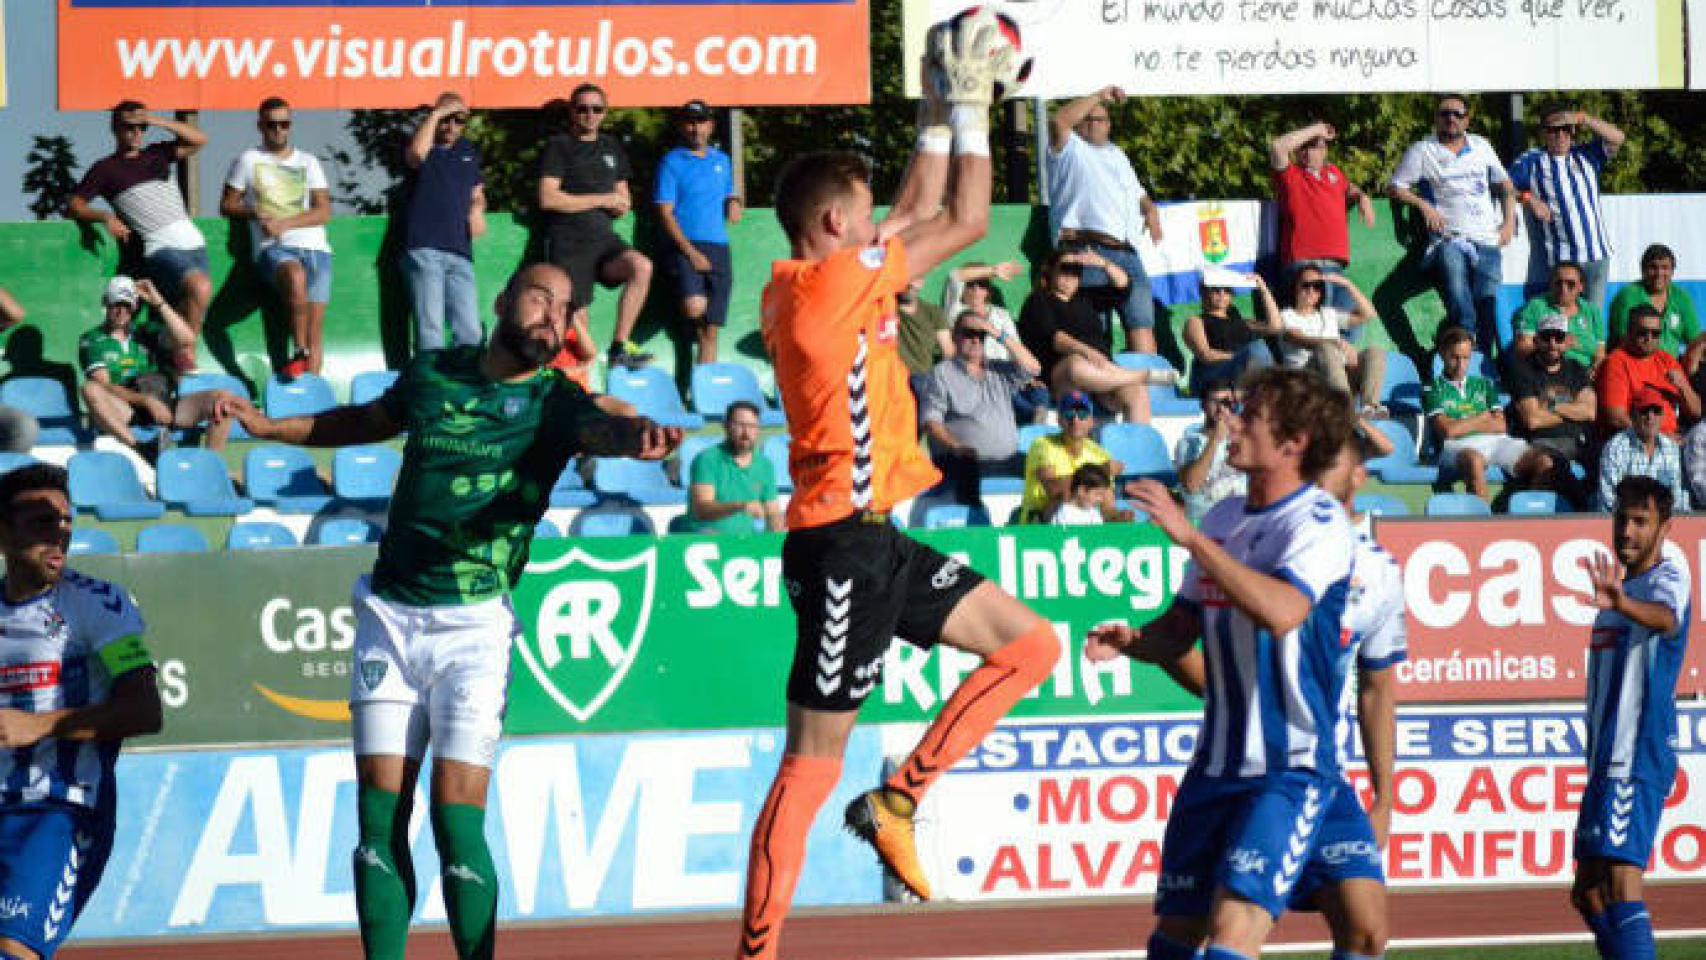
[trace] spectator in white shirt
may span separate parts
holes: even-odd
[[[1072,477],[1069,497],[1056,508],[1050,523],[1057,526],[1102,525],[1106,516],[1115,512],[1110,474],[1104,465],[1087,464],[1077,468]]]
[[[1281,312],[1281,362],[1290,368],[1310,368],[1321,374],[1331,386],[1358,398],[1362,415],[1377,416],[1383,413],[1380,402],[1386,363],[1385,351],[1377,346],[1359,349],[1344,338],[1345,328],[1363,324],[1376,317],[1375,307],[1348,278],[1340,274],[1328,274],[1313,266],[1304,266],[1296,272],[1290,297],[1291,305]],[[1357,307],[1349,316],[1325,304],[1328,285],[1336,286],[1349,295]]]

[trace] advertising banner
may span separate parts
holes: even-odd
[[[1002,727],[941,781],[925,799],[918,821],[919,848],[934,890],[955,901],[1154,894],[1164,829],[1195,741],[1199,719],[1174,716],[1115,721],[1032,722]],[[1581,760],[1585,728],[1580,706],[1403,709],[1398,717],[1396,799],[1384,869],[1394,886],[1564,882],[1570,877],[1572,831],[1587,775]],[[1706,880],[1706,704],[1679,705],[1678,743],[1680,770],[1658,830],[1650,878]],[[1358,767],[1349,779],[1366,795],[1366,771]],[[894,737],[892,751],[905,749],[904,738]]]
[[[781,755],[780,733],[742,731],[713,734],[531,739],[504,745],[494,771],[486,828],[501,885],[500,921],[567,918],[676,910],[730,910],[739,908],[749,835]],[[114,852],[96,895],[76,923],[75,938],[104,939],[355,927],[355,909],[349,859],[356,837],[355,767],[348,749],[300,748],[283,750],[162,752],[123,755],[118,768],[119,818]],[[812,853],[800,878],[797,902],[803,906],[871,904],[881,900],[879,869],[868,849],[839,828],[839,817],[825,815],[809,837]],[[437,860],[423,792],[416,797],[410,835],[419,890],[417,920],[444,921]],[[875,782],[881,768],[877,732],[856,730],[847,754],[847,775],[824,809],[836,811]]]
[[[507,733],[533,734],[758,728],[783,724],[783,686],[792,654],[794,622],[780,573],[780,538],[669,537],[541,541],[512,599],[527,635],[514,652]],[[350,649],[355,639],[350,588],[372,565],[373,547],[222,554],[219,564],[169,554],[78,558],[80,570],[121,583],[134,594],[146,618],[168,710],[164,733],[148,743],[187,745],[340,739],[347,736]],[[941,531],[920,536],[999,582],[1053,621],[1069,650],[1039,692],[1016,708],[1020,716],[1120,714],[1188,707],[1192,702],[1156,669],[1126,660],[1091,665],[1079,653],[1086,631],[1103,621],[1147,622],[1165,608],[1183,571],[1184,555],[1151,526],[1097,528],[1022,527]],[[978,662],[953,650],[924,651],[896,641],[863,716],[870,720],[909,722],[930,717]]]
[[[1589,605],[1589,577],[1583,563],[1597,552],[1609,553],[1610,517],[1608,516],[1485,521],[1380,520],[1375,527],[1378,540],[1392,553],[1402,567],[1409,635],[1409,660],[1395,668],[1405,702],[1525,701],[1580,698],[1583,694],[1588,634],[1597,611]],[[1676,690],[1679,697],[1706,697],[1706,630],[1703,625],[1702,580],[1706,562],[1706,519],[1684,516],[1675,518],[1666,554],[1690,570],[1695,593],[1690,608],[1690,642]]]
[[[461,92],[474,107],[537,107],[587,81],[604,86],[615,106],[673,106],[698,97],[718,106],[866,103],[870,97],[867,0],[675,0],[621,0],[607,4],[554,0],[161,0],[58,0],[59,105],[62,110],[105,110],[126,97],[142,97],[155,109],[252,109],[267,96],[283,96],[299,109],[406,108],[430,102],[445,89]]]
[[[1037,59],[1025,94],[1049,98],[1078,96],[1113,83],[1136,95],[1270,94],[1484,90],[1677,88],[1683,85],[1682,0],[1102,0],[1092,4],[1057,0],[1006,0],[995,5],[1020,25],[1025,53]],[[927,27],[974,4],[958,0],[915,0],[907,6],[908,49],[919,50]],[[915,60],[908,59],[907,80],[916,95]]]

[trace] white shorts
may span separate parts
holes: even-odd
[[[1472,450],[1480,454],[1488,464],[1509,471],[1529,448],[1525,440],[1501,434],[1474,434],[1443,441],[1439,461],[1442,466],[1452,464],[1463,450]]]
[[[351,602],[356,614],[350,702],[356,756],[387,755],[421,759],[430,738],[435,757],[489,767],[494,763],[506,708],[512,643],[521,630],[507,597],[466,605],[434,607],[400,604],[372,594],[368,576],[358,579]]]

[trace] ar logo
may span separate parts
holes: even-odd
[[[441,414],[442,418],[438,425],[440,431],[453,436],[468,435],[481,427],[482,419],[478,412],[479,398],[475,397],[460,405],[448,400],[442,402]]]
[[[527,628],[518,645],[520,656],[543,690],[577,722],[588,722],[614,694],[636,659],[646,632],[655,592],[657,547],[616,562],[592,557],[577,546],[560,558],[530,563],[515,597]]]

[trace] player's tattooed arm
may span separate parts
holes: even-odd
[[[680,444],[683,437],[683,430],[677,427],[665,428],[645,417],[601,416],[588,419],[580,428],[578,434],[578,451],[588,456],[628,457],[646,460],[661,460],[667,458]]]

